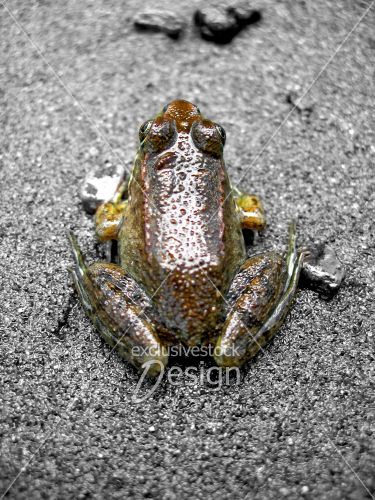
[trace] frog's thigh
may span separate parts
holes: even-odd
[[[96,233],[100,241],[105,241],[117,239],[119,229],[124,215],[124,211],[127,205],[127,201],[123,201],[119,202],[106,202],[99,206],[96,212],[95,217]]]
[[[239,214],[240,214],[241,224],[243,228],[251,229],[260,231],[264,229],[266,225],[266,221],[264,209],[261,200],[257,196],[249,194],[243,193],[239,193],[238,196],[235,196],[235,200]]]
[[[107,263],[95,263],[88,267],[85,263],[74,237],[71,238],[75,259],[75,266],[72,270],[74,283],[85,310],[105,340],[118,351],[120,355],[139,368],[147,361],[154,361],[150,366],[148,374],[155,375],[167,364],[168,357],[159,339],[150,316],[152,315],[152,305],[150,299],[134,280],[120,267],[115,264]]]
[[[217,343],[215,351],[215,358],[217,363],[222,366],[240,366],[259,351],[262,347],[276,332],[284,320],[292,302],[297,288],[302,261],[302,254],[298,254],[295,249],[288,254],[286,265],[278,254],[272,252],[256,255],[247,260],[234,281],[228,295],[229,313],[223,327],[222,334]]]

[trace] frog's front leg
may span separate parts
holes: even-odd
[[[229,312],[215,350],[215,358],[217,363],[222,366],[240,366],[259,351],[268,340],[272,338],[284,320],[290,307],[296,292],[304,254],[297,251],[295,241],[295,226],[291,224],[289,247],[285,263],[281,256],[274,252],[268,252],[255,255],[246,260],[233,282],[226,298]]]
[[[157,375],[163,367],[167,364],[168,356],[160,341],[156,332],[155,321],[156,315],[151,300],[141,287],[120,266],[110,263],[97,263],[87,266],[74,236],[70,235],[75,261],[75,267],[71,270],[74,283],[85,311],[91,319],[104,339],[119,352],[121,356],[125,358],[138,368],[142,367],[143,363],[151,361],[148,375]]]
[[[243,193],[236,188],[233,188],[235,203],[240,217],[242,228],[250,229],[260,231],[264,229],[266,225],[266,221],[264,209],[261,200],[255,195]]]
[[[114,194],[110,200],[103,203],[97,208],[95,215],[95,222],[97,238],[101,241],[116,240],[128,204],[127,200],[123,200],[123,197],[126,191],[127,185],[126,179],[124,177],[119,184]]]
[[[128,202],[126,200],[119,202],[111,202],[113,201],[106,202],[99,206],[95,214],[95,219],[96,233],[99,240],[102,241],[117,240],[119,230],[123,219]]]

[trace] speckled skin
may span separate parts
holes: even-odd
[[[225,294],[236,271],[245,258],[245,248],[240,224],[223,159],[223,140],[214,124],[203,119],[194,104],[179,102],[170,104],[167,110],[155,119],[139,151],[129,188],[128,205],[119,235],[121,265],[154,296],[154,302],[168,329],[174,333],[174,340],[194,345],[200,342],[204,333],[214,330],[224,302],[220,294]]]
[[[161,113],[141,127],[139,149],[128,185],[120,185],[112,200],[99,207],[96,214],[97,235],[102,240],[118,239],[120,264],[95,264],[87,268],[76,242],[72,240],[77,265],[73,273],[75,284],[85,308],[106,340],[117,348],[122,355],[138,367],[151,358],[165,365],[168,355],[160,348],[164,345],[178,343],[193,346],[211,343],[216,345],[215,359],[219,365],[238,366],[254,355],[273,334],[285,317],[296,290],[302,259],[296,250],[294,227],[291,231],[287,263],[273,251],[246,259],[242,228],[262,229],[265,224],[263,208],[257,197],[241,193],[231,188],[223,157],[225,133],[222,127],[204,118],[196,106],[186,101],[177,100],[164,107]],[[134,346],[142,346],[144,355],[134,356]]]

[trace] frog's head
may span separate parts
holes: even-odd
[[[189,136],[196,147],[204,153],[221,156],[226,137],[224,129],[219,125],[203,117],[198,107],[190,102],[183,100],[174,100],[165,106],[162,110],[154,119],[146,121],[140,128],[139,135],[141,147],[146,152],[159,154],[171,147],[177,142],[189,140]]]

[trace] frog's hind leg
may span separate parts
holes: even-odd
[[[167,363],[168,357],[159,339],[154,326],[154,313],[151,300],[144,291],[120,266],[110,263],[97,263],[87,266],[74,235],[70,234],[69,238],[72,246],[75,264],[71,271],[74,283],[84,309],[104,339],[125,358],[139,369],[146,362],[150,362],[148,375],[156,375]]]
[[[296,249],[296,240],[295,225],[291,224],[289,231],[289,246],[285,262],[276,252],[267,252],[250,257],[244,264],[233,282],[227,297],[229,313],[223,327],[223,332],[217,343],[215,351],[215,358],[217,363],[222,366],[240,366],[259,351],[267,341],[271,339],[283,322],[293,301],[297,288],[304,255]]]

